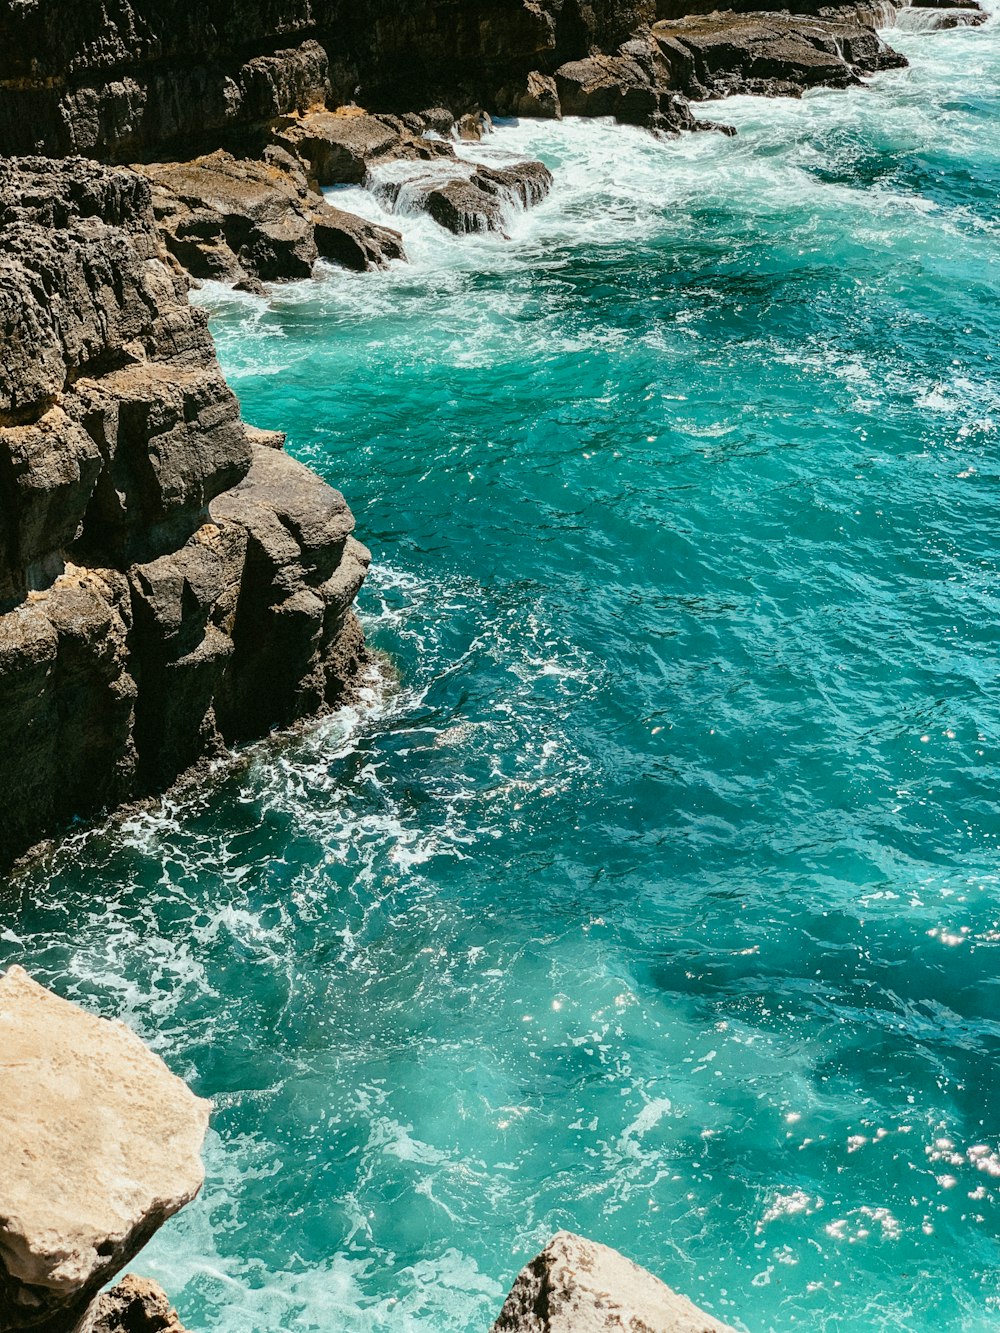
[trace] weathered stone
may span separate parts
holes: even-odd
[[[295,460],[276,450],[255,449],[254,464],[244,482],[218,499],[211,507],[212,518],[221,528],[235,527],[247,535],[246,569],[232,633],[234,652],[215,700],[216,719],[226,741],[237,741],[339,701],[349,685],[349,670],[359,669],[364,653],[349,606],[367,571],[370,553],[350,536],[355,522],[342,496]]]
[[[693,130],[699,128],[684,100],[657,79],[652,71],[632,55],[602,55],[598,54],[564,64],[555,71],[555,83],[563,114],[573,116],[610,116],[622,122],[675,132],[681,129]]]
[[[255,282],[308,277],[318,256],[357,270],[386,266],[391,259],[406,259],[400,236],[394,232],[340,210],[328,209],[321,196],[309,190],[301,162],[280,144],[272,144],[265,162],[244,161],[222,151],[185,163],[157,164],[138,168],[153,182],[153,204],[162,237],[175,261],[196,278],[228,281],[252,287]]]
[[[400,142],[400,132],[376,116],[366,114],[358,108],[347,107],[335,112],[319,112],[285,124],[275,131],[275,143],[297,154],[308,163],[312,180],[320,187],[343,184],[359,184],[364,182],[370,163],[397,155]]]
[[[470,142],[478,142],[486,135],[492,132],[492,121],[488,114],[480,111],[465,114],[456,122],[455,132],[459,140]]]
[[[846,87],[860,83],[862,75],[907,64],[904,58],[888,48],[872,26],[858,22],[785,13],[739,14],[726,11],[656,24],[652,35],[668,71],[670,84],[695,99],[746,93],[793,97],[814,86]]]
[[[731,1328],[702,1311],[657,1278],[612,1249],[563,1230],[520,1272],[491,1333],[735,1333]]]
[[[92,438],[55,406],[31,425],[12,427],[0,433],[0,575],[0,599],[19,596],[36,586],[46,586],[63,568],[62,552],[77,539],[101,466],[101,456]]]
[[[350,687],[344,673],[364,652],[333,590],[352,522],[344,500],[302,466],[251,440],[215,358],[204,312],[189,306],[186,285],[158,250],[148,179],[88,162],[0,161],[0,277],[0,423],[0,746],[0,865],[71,820],[165,788],[187,767],[220,750],[225,740],[260,736],[274,721],[288,722],[325,707]],[[250,168],[226,158],[222,171],[191,169],[220,206],[226,191],[241,191],[247,224],[274,242],[274,194],[304,200],[307,229],[322,236],[324,253],[353,246],[346,262],[376,263],[379,231],[339,215],[275,165]],[[209,506],[244,480],[257,454],[283,459],[281,466],[256,468],[254,511],[277,559],[269,565],[239,521],[209,522]],[[276,645],[269,661],[275,707],[235,689],[256,634]],[[357,587],[357,561],[348,560],[341,583]],[[269,508],[262,496],[273,482],[276,492]],[[283,660],[279,646],[287,640],[294,650]]]
[[[526,161],[494,166],[457,160],[452,163],[439,163],[431,166],[402,162],[381,170],[375,180],[375,190],[389,206],[425,211],[442,226],[458,234],[494,232],[505,235],[512,212],[532,207],[544,199],[552,186],[552,175],[542,162]]]
[[[0,1138],[5,1166],[0,1176],[0,1327],[7,1331],[72,1329],[102,1285],[124,1266],[162,1224],[196,1195],[204,1179],[200,1155],[210,1104],[198,1098],[124,1025],[94,1016],[37,985],[20,967],[12,967],[0,980]]]
[[[98,1297],[91,1315],[93,1321],[89,1333],[186,1333],[165,1292],[157,1283],[133,1274],[126,1274],[116,1286]]]
[[[531,71],[522,90],[514,94],[510,99],[511,108],[516,115],[530,118],[559,119],[563,114],[555,79],[538,71]]]
[[[320,257],[349,269],[360,271],[385,268],[392,261],[406,261],[406,253],[401,235],[394,230],[362,219],[346,211],[321,203],[310,215],[314,230],[316,244]]]
[[[203,8],[201,44],[165,60],[155,49],[155,42],[143,53],[135,28],[149,33],[162,23],[163,13],[138,15],[126,1],[117,11],[124,25],[136,25],[123,44],[130,48],[125,69],[109,73],[107,50],[115,40],[125,35],[103,9],[104,29],[91,38],[102,54],[81,49],[64,56],[72,67],[53,79],[37,74],[33,87],[22,80],[0,84],[0,143],[8,153],[83,154],[117,162],[148,156],[150,147],[197,153],[228,135],[260,133],[273,118],[323,105],[330,93],[328,57],[322,45],[310,39],[297,48],[264,51],[245,59],[246,42],[235,35],[220,59],[212,59],[213,42],[207,30],[213,18]],[[30,23],[38,9],[33,0],[6,9],[8,17],[0,20],[0,46],[6,29],[15,29],[8,40],[31,47],[31,39],[17,30]],[[161,26],[160,50],[172,46],[172,34],[185,25],[176,23],[172,32]]]

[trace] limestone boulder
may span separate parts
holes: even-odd
[[[451,163],[427,164],[399,162],[380,172],[374,184],[375,191],[387,205],[401,212],[424,211],[441,226],[457,234],[494,232],[505,236],[512,214],[538,205],[548,194],[554,181],[546,165],[536,161],[499,162],[495,165],[457,160]]]
[[[308,164],[312,180],[320,187],[344,184],[364,183],[370,163],[396,156],[400,149],[401,133],[391,118],[382,119],[348,106],[332,112],[320,111],[288,122],[275,131],[275,143],[299,156]]]
[[[648,1272],[612,1249],[565,1231],[559,1232],[533,1261],[520,1272],[491,1333],[734,1333],[733,1329],[701,1310]]]
[[[0,1174],[0,1325],[5,1331],[69,1329],[81,1317],[100,1288],[133,1257],[160,1226],[198,1193],[204,1176],[200,1153],[209,1118],[209,1103],[195,1096],[125,1025],[98,1017],[40,987],[20,967],[12,967],[0,980],[0,1143],[4,1168]]]

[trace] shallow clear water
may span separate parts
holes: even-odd
[[[403,218],[414,263],[373,277],[333,273],[262,300],[208,292],[220,353],[252,421],[289,430],[291,448],[346,491],[376,560],[362,603],[371,641],[393,658],[399,682],[294,741],[260,747],[249,768],[158,814],[77,838],[18,884],[0,915],[0,955],[101,1011],[126,1017],[216,1106],[204,1197],[161,1232],[136,1266],[165,1282],[193,1330],[484,1332],[518,1266],[561,1225],[616,1245],[710,1309],[752,1332],[982,1331],[1000,1324],[1000,963],[998,615],[997,298],[1000,287],[1000,37],[987,30],[896,36],[914,64],[867,89],[778,103],[741,98],[707,109],[741,131],[664,142],[606,123],[504,127],[489,146],[540,153],[557,173],[551,200],[513,225],[513,241],[449,238],[426,220]]]

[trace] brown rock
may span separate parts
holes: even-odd
[[[606,55],[596,54],[561,65],[555,72],[555,83],[563,115],[584,117],[610,116],[622,122],[670,131],[698,128],[685,101],[659,78],[651,63],[651,54],[648,49],[643,52],[647,60],[641,61],[631,54]]]
[[[127,1273],[116,1286],[98,1297],[92,1314],[93,1322],[89,1333],[186,1333],[164,1290],[154,1281]]]
[[[563,1230],[520,1272],[491,1333],[735,1333],[731,1328],[702,1311],[645,1270],[613,1250]]]
[[[652,33],[672,86],[697,99],[742,93],[798,97],[805,89],[816,86],[846,87],[860,83],[862,75],[907,64],[905,59],[886,46],[873,27],[855,20],[813,17],[786,13],[736,13],[726,11],[658,23]]]
[[[531,208],[546,197],[552,185],[552,175],[542,163],[534,161],[512,162],[508,165],[493,166],[462,161],[428,168],[403,166],[377,182],[377,191],[390,205],[425,211],[442,226],[457,234],[495,232],[505,236],[511,211]]]
[[[274,140],[280,146],[304,159],[309,167],[311,180],[319,187],[342,184],[362,184],[371,163],[397,156],[401,137],[399,130],[375,116],[366,114],[357,108],[344,108],[337,112],[318,112],[283,124],[275,131]]]
[[[280,144],[272,144],[263,162],[240,160],[222,151],[185,163],[158,164],[138,167],[154,184],[153,203],[160,231],[168,250],[179,265],[198,279],[217,279],[253,287],[255,282],[308,277],[318,256],[357,270],[385,267],[391,259],[406,259],[399,234],[339,210],[328,209],[322,197],[308,189],[302,163]]]
[[[123,1024],[100,1019],[35,984],[20,967],[12,967],[0,980],[0,1141],[4,1149],[4,1168],[0,1176],[0,1326],[5,1330],[71,1328],[98,1291],[145,1243],[164,1221],[198,1194],[204,1175],[200,1156],[210,1105],[197,1097]]]
[[[528,75],[525,87],[512,100],[512,109],[516,115],[529,118],[560,119],[563,114],[555,79],[538,71],[533,71]]]

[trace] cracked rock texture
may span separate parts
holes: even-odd
[[[265,439],[250,436],[218,365],[204,313],[188,304],[187,286],[160,250],[148,179],[81,160],[15,159],[0,162],[0,747],[0,865],[69,821],[162,790],[201,758],[333,705],[349,693],[365,654],[351,603],[367,569],[368,553],[352,536],[353,521],[342,496]]]
[[[89,1333],[187,1333],[162,1288],[156,1282],[131,1274],[127,1274],[115,1287],[99,1296],[92,1312],[93,1321]]]
[[[608,115],[670,132],[692,127],[682,88],[648,36],[654,23],[716,10],[715,0],[267,0],[237,0],[225,5],[195,0],[0,0],[0,152],[63,154],[75,152],[114,162],[189,157],[224,147],[243,157],[259,157],[275,124],[285,118],[356,103],[373,112],[414,113],[442,105],[459,118],[483,108],[505,114]],[[873,0],[796,0],[795,11],[872,32],[883,11]],[[768,0],[731,0],[729,11],[766,11]],[[832,76],[835,84],[855,61],[849,54]],[[348,170],[353,155],[349,144],[338,165]]]
[[[209,1103],[195,1096],[127,1026],[92,1015],[41,987],[17,966],[0,978],[0,1139],[4,1167],[0,1175],[0,1328],[60,1333],[79,1323],[98,1290],[128,1262],[164,1222],[198,1194],[204,1175],[200,1154],[210,1111]]]
[[[565,1231],[558,1233],[532,1262],[520,1272],[491,1333],[736,1333],[733,1329],[702,1311],[648,1272],[612,1249]]]

